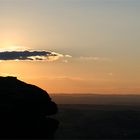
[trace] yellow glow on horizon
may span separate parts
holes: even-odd
[[[11,44],[13,44],[11,40],[3,40],[1,41],[0,42],[0,48],[8,48],[10,46],[14,46]]]
[[[1,30],[0,35],[0,48],[4,49],[3,48],[8,50],[9,48],[10,50],[13,49],[13,50],[18,48],[20,47],[23,47],[26,43],[24,42],[28,39],[26,38],[27,36],[21,28],[9,26]]]

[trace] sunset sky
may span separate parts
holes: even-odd
[[[140,0],[0,0],[0,75],[2,76],[13,75],[26,82],[35,84],[46,90],[50,93],[78,93],[127,94],[140,94]]]

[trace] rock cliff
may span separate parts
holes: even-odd
[[[38,87],[34,85],[28,84],[24,82],[19,80],[15,77],[0,77],[0,138],[49,138],[53,137],[53,135],[58,126],[58,121],[50,118],[46,117],[57,113],[58,109],[57,106],[51,99],[47,92]]]

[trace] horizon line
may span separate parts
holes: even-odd
[[[134,93],[50,93],[48,94],[55,95],[84,95],[89,96],[87,95],[91,95],[95,96],[93,95],[101,96],[99,95],[104,96],[102,95],[111,96],[120,96],[118,95],[123,96],[140,96],[140,93],[136,94],[138,93],[132,94]]]

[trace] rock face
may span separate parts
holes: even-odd
[[[28,84],[19,80],[15,77],[0,77],[0,138],[52,138],[54,133],[58,126],[58,121],[50,118],[46,118],[46,116],[49,116],[54,114],[57,113],[57,105],[52,101],[47,92],[36,86]]]

